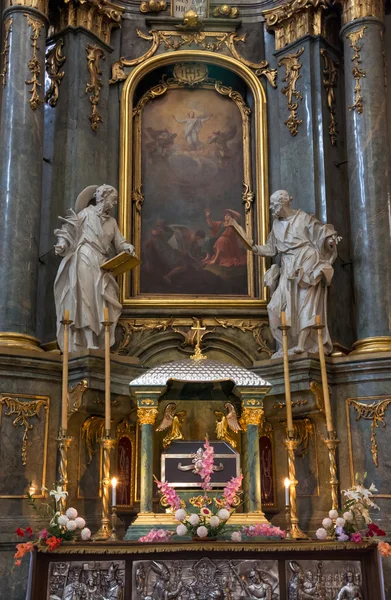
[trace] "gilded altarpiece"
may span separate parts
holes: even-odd
[[[251,79],[257,93],[247,85],[246,77],[253,78],[251,72],[239,65],[236,72],[205,62],[207,53],[185,52],[174,53],[187,59],[180,62],[157,56],[154,61],[166,61],[166,65],[149,71],[147,81],[157,83],[147,86],[140,76],[138,88],[134,71],[125,84],[122,99],[122,156],[120,206],[120,220],[123,231],[135,244],[137,254],[143,257],[142,264],[124,277],[122,288],[122,301],[125,306],[152,307],[244,307],[265,306],[266,294],[262,284],[264,263],[246,250],[229,223],[232,218],[244,228],[249,238],[264,241],[267,230],[267,195],[265,94],[259,81]],[[214,56],[213,61],[225,63],[228,59]]]

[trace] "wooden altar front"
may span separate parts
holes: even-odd
[[[277,542],[244,542],[237,543],[220,541],[154,544],[93,542],[64,545],[54,552],[37,552],[33,554],[27,600],[66,600],[76,598],[92,600],[161,600],[168,598],[183,600],[237,600],[241,598],[264,598],[268,600],[298,600],[302,598],[320,600],[384,600],[380,561],[376,545],[335,542],[294,542],[285,540]]]

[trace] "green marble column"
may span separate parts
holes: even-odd
[[[8,0],[3,15],[6,34],[3,47],[3,59],[1,67],[2,93],[0,132],[0,208],[2,219],[0,242],[0,345],[37,348],[36,329],[37,289],[43,156],[43,115],[46,31],[47,27],[47,0],[31,1],[32,8],[27,1],[12,1]]]
[[[141,425],[141,452],[140,475],[140,513],[152,513],[153,505],[153,426],[155,422],[158,411],[156,407],[150,408],[142,408],[138,407],[138,419]]]
[[[247,453],[247,462],[246,466],[248,481],[248,512],[257,512],[262,510],[261,495],[261,483],[259,443],[259,432],[257,424],[247,424],[247,444],[248,448]]]

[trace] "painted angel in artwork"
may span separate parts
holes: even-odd
[[[186,415],[186,411],[180,411],[176,412],[176,404],[172,402],[165,407],[163,418],[160,424],[156,429],[156,432],[168,430],[166,429],[171,428],[163,439],[163,448],[168,448],[173,441],[184,440],[184,437],[181,428],[183,425],[184,419]]]
[[[214,153],[220,167],[224,167],[229,159],[233,156],[232,151],[228,146],[228,142],[234,139],[236,135],[237,130],[235,124],[226,131],[216,130],[218,131],[213,131],[213,135],[208,138],[208,144],[214,144]]]
[[[225,413],[218,411],[214,411],[215,415],[217,418],[216,425],[216,429],[217,439],[225,441],[231,445],[234,449],[237,445],[236,440],[229,435],[229,429],[235,433],[237,433],[242,430],[241,426],[239,424],[234,406],[230,402],[226,402],[224,406],[227,411],[226,415]]]
[[[177,137],[177,133],[172,133],[171,129],[167,128],[160,130],[155,129],[151,127],[147,127],[146,130],[149,136],[151,141],[147,141],[146,147],[151,154],[159,154],[162,156],[166,156],[171,147],[173,146],[175,138]]]

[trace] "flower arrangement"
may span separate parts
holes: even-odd
[[[217,537],[224,532],[227,521],[234,510],[233,506],[236,502],[242,484],[243,476],[233,477],[224,489],[222,498],[215,498],[216,513],[209,509],[207,505],[212,503],[207,494],[212,488],[210,483],[214,465],[214,449],[206,438],[204,446],[197,451],[194,461],[194,470],[200,477],[202,481],[202,487],[204,491],[203,502],[199,509],[198,513],[190,513],[181,506],[181,501],[175,490],[166,482],[161,482],[155,479],[160,494],[165,496],[166,503],[175,514],[175,518],[179,523],[176,529],[177,536],[189,536],[202,539]],[[138,540],[142,542],[157,541],[167,541],[160,538],[157,531],[153,530]]]
[[[357,543],[364,541],[368,541],[377,537],[384,537],[386,534],[377,524],[372,522],[369,512],[372,509],[380,509],[373,500],[374,494],[377,490],[373,483],[366,489],[363,484],[358,482],[351,488],[342,491],[345,498],[344,506],[341,514],[336,510],[329,511],[329,515],[323,519],[321,528],[316,531],[316,537],[320,540],[327,540],[349,541]],[[382,542],[379,546],[379,551],[387,555],[389,544]],[[389,548],[389,554],[391,554],[391,545]]]
[[[148,543],[159,542],[165,542],[169,541],[174,534],[174,532],[169,531],[161,529],[155,530],[157,529],[152,529],[148,534],[139,538],[139,541]]]
[[[23,538],[28,541],[16,545],[15,561],[15,565],[19,566],[23,557],[34,549],[34,547],[44,547],[51,551],[57,548],[64,541],[70,541],[75,539],[79,533],[82,540],[89,540],[91,536],[91,532],[86,526],[85,520],[79,516],[77,510],[71,507],[67,510],[65,514],[61,514],[60,509],[60,504],[68,495],[66,491],[62,490],[61,485],[50,491],[49,496],[53,498],[53,507],[42,501],[38,507],[35,499],[28,492],[28,501],[30,506],[39,516],[42,519],[50,518],[49,526],[38,533],[35,539],[33,539],[33,531],[31,527],[24,529],[18,527],[15,532],[18,537]]]

